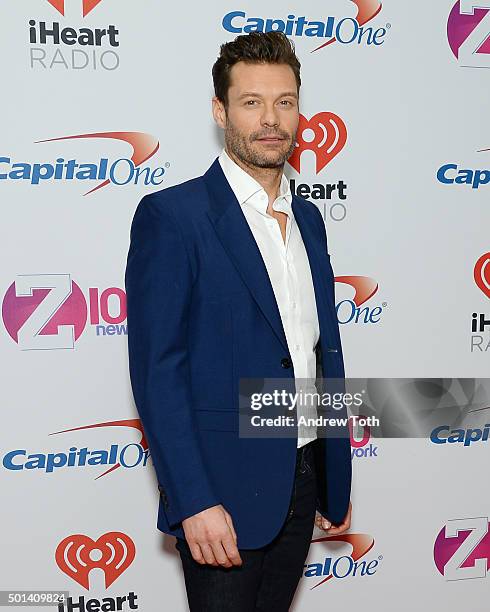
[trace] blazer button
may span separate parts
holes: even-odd
[[[286,357],[281,360],[281,366],[286,369],[291,368],[292,364],[292,362],[290,358]]]
[[[158,485],[159,492],[165,507],[168,508],[168,499],[165,491],[162,485]]]

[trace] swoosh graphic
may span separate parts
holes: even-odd
[[[355,18],[359,25],[361,26],[368,22],[378,15],[382,8],[382,3],[377,0],[351,0],[357,7],[357,14]],[[338,40],[334,37],[311,51],[312,53],[321,49],[335,42]]]
[[[132,147],[133,151],[131,159],[135,166],[137,167],[154,155],[159,149],[159,141],[150,134],[139,132],[100,132],[94,133],[75,135],[36,141],[35,144],[40,143],[76,139],[102,138],[118,140],[128,143]],[[111,182],[107,179],[100,184],[83,195],[88,195],[105,186]]]
[[[78,427],[54,432],[48,435],[54,435],[69,432],[89,429],[101,427],[115,426],[116,427],[131,427],[137,429],[141,434],[141,438],[139,442],[144,451],[148,450],[148,445],[142,426],[140,419],[129,419],[123,420],[112,421]],[[118,468],[121,467],[121,463],[117,463],[102,474],[95,478],[96,480]]]
[[[335,281],[347,284],[354,288],[355,292],[353,300],[357,307],[361,305],[373,296],[378,291],[378,283],[373,278],[365,276],[357,276],[349,275],[347,276],[336,276]]]

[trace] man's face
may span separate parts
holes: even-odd
[[[226,110],[216,98],[213,99],[213,111],[216,121],[225,130],[225,142],[227,147],[244,165],[264,168],[274,168],[283,166],[294,150],[296,134],[299,121],[299,110],[296,80],[292,68],[284,64],[250,64],[240,61],[232,67],[230,74],[230,86],[228,90],[228,105]]]

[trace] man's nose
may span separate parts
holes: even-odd
[[[274,105],[264,105],[264,111],[262,115],[261,120],[262,125],[271,127],[279,125],[279,116],[277,110]]]

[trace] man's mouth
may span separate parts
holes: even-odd
[[[262,142],[279,142],[284,140],[283,138],[275,136],[270,136],[272,137],[265,137],[256,139]]]

